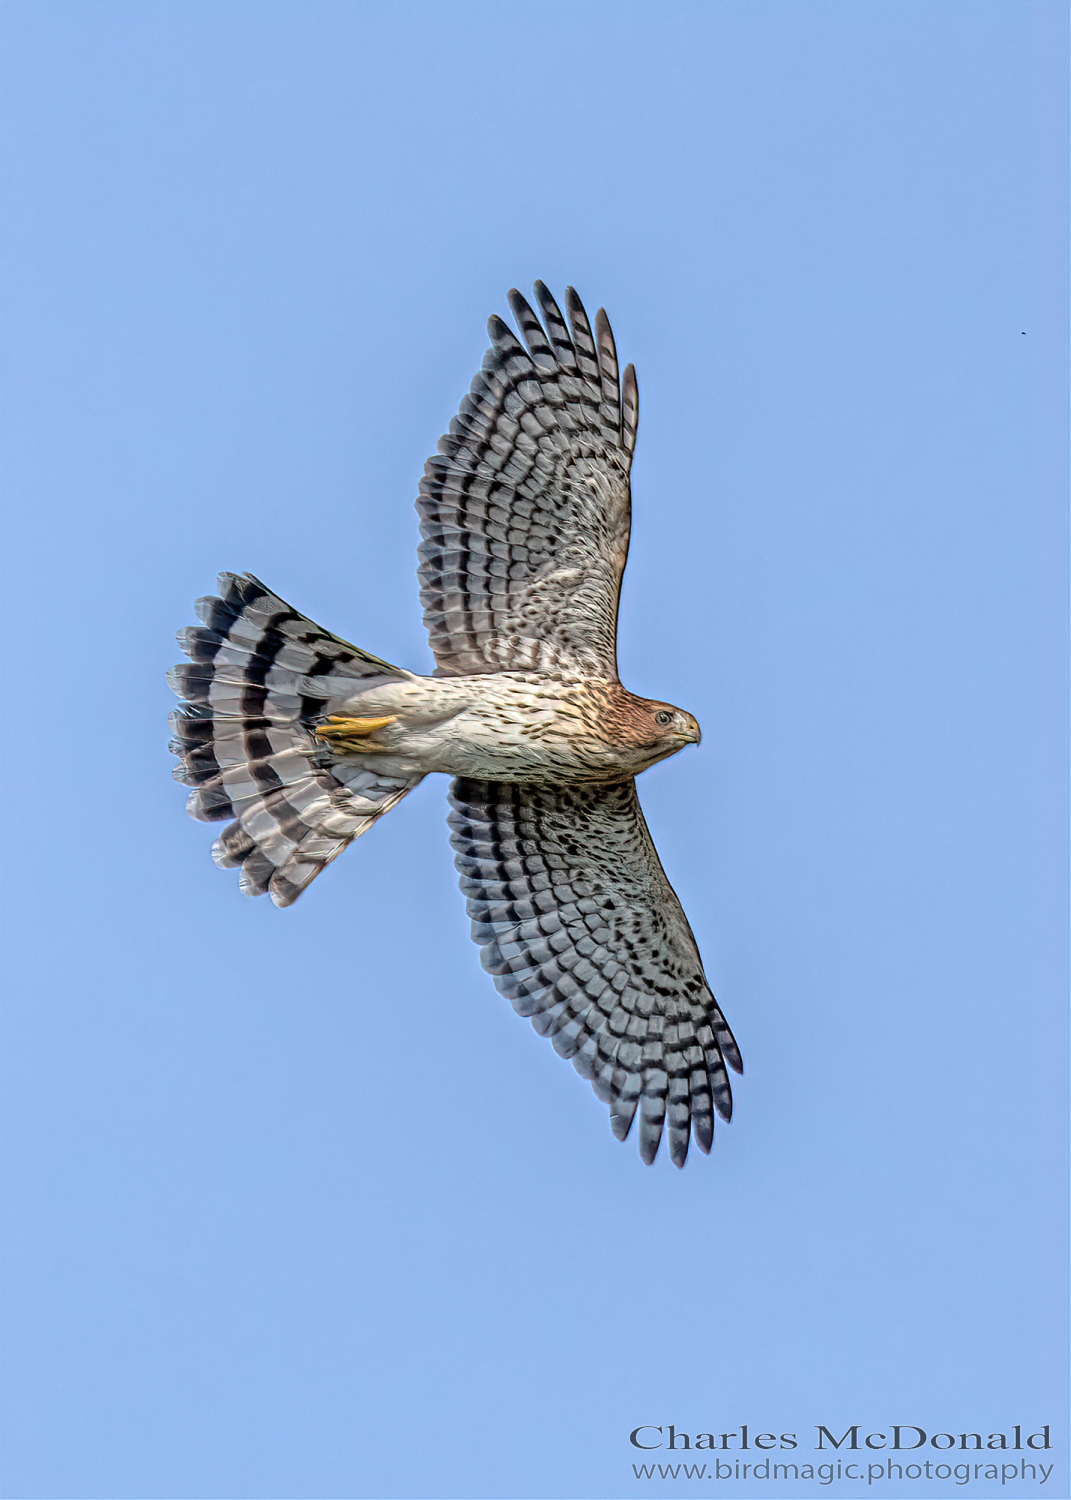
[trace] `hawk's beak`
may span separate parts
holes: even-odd
[[[688,739],[693,743],[697,745],[701,743],[701,732],[698,723],[693,717],[689,716],[689,731]]]

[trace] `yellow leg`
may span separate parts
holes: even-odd
[[[397,716],[353,718],[331,715],[327,724],[316,727],[315,734],[326,741],[333,749],[343,752],[364,753],[388,748],[371,742],[370,737],[375,731],[397,721]]]

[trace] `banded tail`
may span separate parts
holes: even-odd
[[[328,716],[330,700],[352,695],[356,681],[411,675],[326,632],[290,607],[252,575],[222,574],[218,578],[219,595],[198,599],[195,609],[203,624],[180,631],[178,641],[193,663],[172,668],[167,680],[183,703],[169,718],[175,736],[170,747],[180,759],[174,777],[192,788],[186,810],[199,821],[233,820],[212,846],[217,865],[241,868],[240,889],[249,896],[269,893],[276,906],[290,906],[329,862],[417,785],[422,777],[392,778],[363,768],[331,749],[314,731]]]

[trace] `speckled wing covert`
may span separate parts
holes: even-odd
[[[592,327],[575,291],[567,289],[568,325],[548,289],[539,281],[534,287],[546,327],[516,289],[508,297],[527,349],[498,316],[488,320],[492,344],[461,408],[426,469],[417,506],[421,517],[420,578],[425,621],[440,675],[565,668],[616,679],[616,622],[620,582],[627,555],[630,524],[629,470],[635,441],[638,405],[635,375],[630,365],[620,381],[612,331],[601,308]]]
[[[322,869],[421,780],[381,776],[340,759],[314,735],[313,726],[324,715],[326,701],[360,678],[409,675],[327,632],[289,606],[253,576],[222,573],[218,581],[220,595],[199,599],[195,607],[203,626],[182,630],[178,641],[193,663],[172,668],[167,681],[184,702],[171,716],[176,779],[194,788],[186,805],[191,816],[203,821],[234,819],[212,847],[218,865],[241,868],[240,889],[249,896],[269,892],[276,906],[290,906]]]
[[[452,785],[450,822],[455,859],[483,963],[501,993],[591,1082],[598,1096],[609,1104],[614,1135],[624,1140],[640,1107],[639,1152],[646,1163],[654,1161],[668,1112],[669,1156],[682,1167],[692,1133],[701,1151],[711,1150],[715,1111],[728,1121],[733,1103],[725,1063],[741,1071],[738,1048],[708,986],[695,940],[680,904],[663,871],[642,814],[633,780],[607,786],[531,787],[457,779]]]

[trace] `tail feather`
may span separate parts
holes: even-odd
[[[356,680],[410,675],[324,631],[291,608],[250,575],[221,574],[220,595],[198,600],[197,613],[205,625],[180,631],[179,642],[193,663],[172,668],[167,680],[184,701],[171,718],[176,778],[192,788],[187,804],[190,815],[201,821],[233,820],[217,840],[212,853],[218,865],[241,868],[240,889],[248,895],[270,894],[277,906],[290,905],[323,868],[422,779],[388,777],[338,755],[315,736],[315,724],[325,717],[328,700],[353,689]]]

